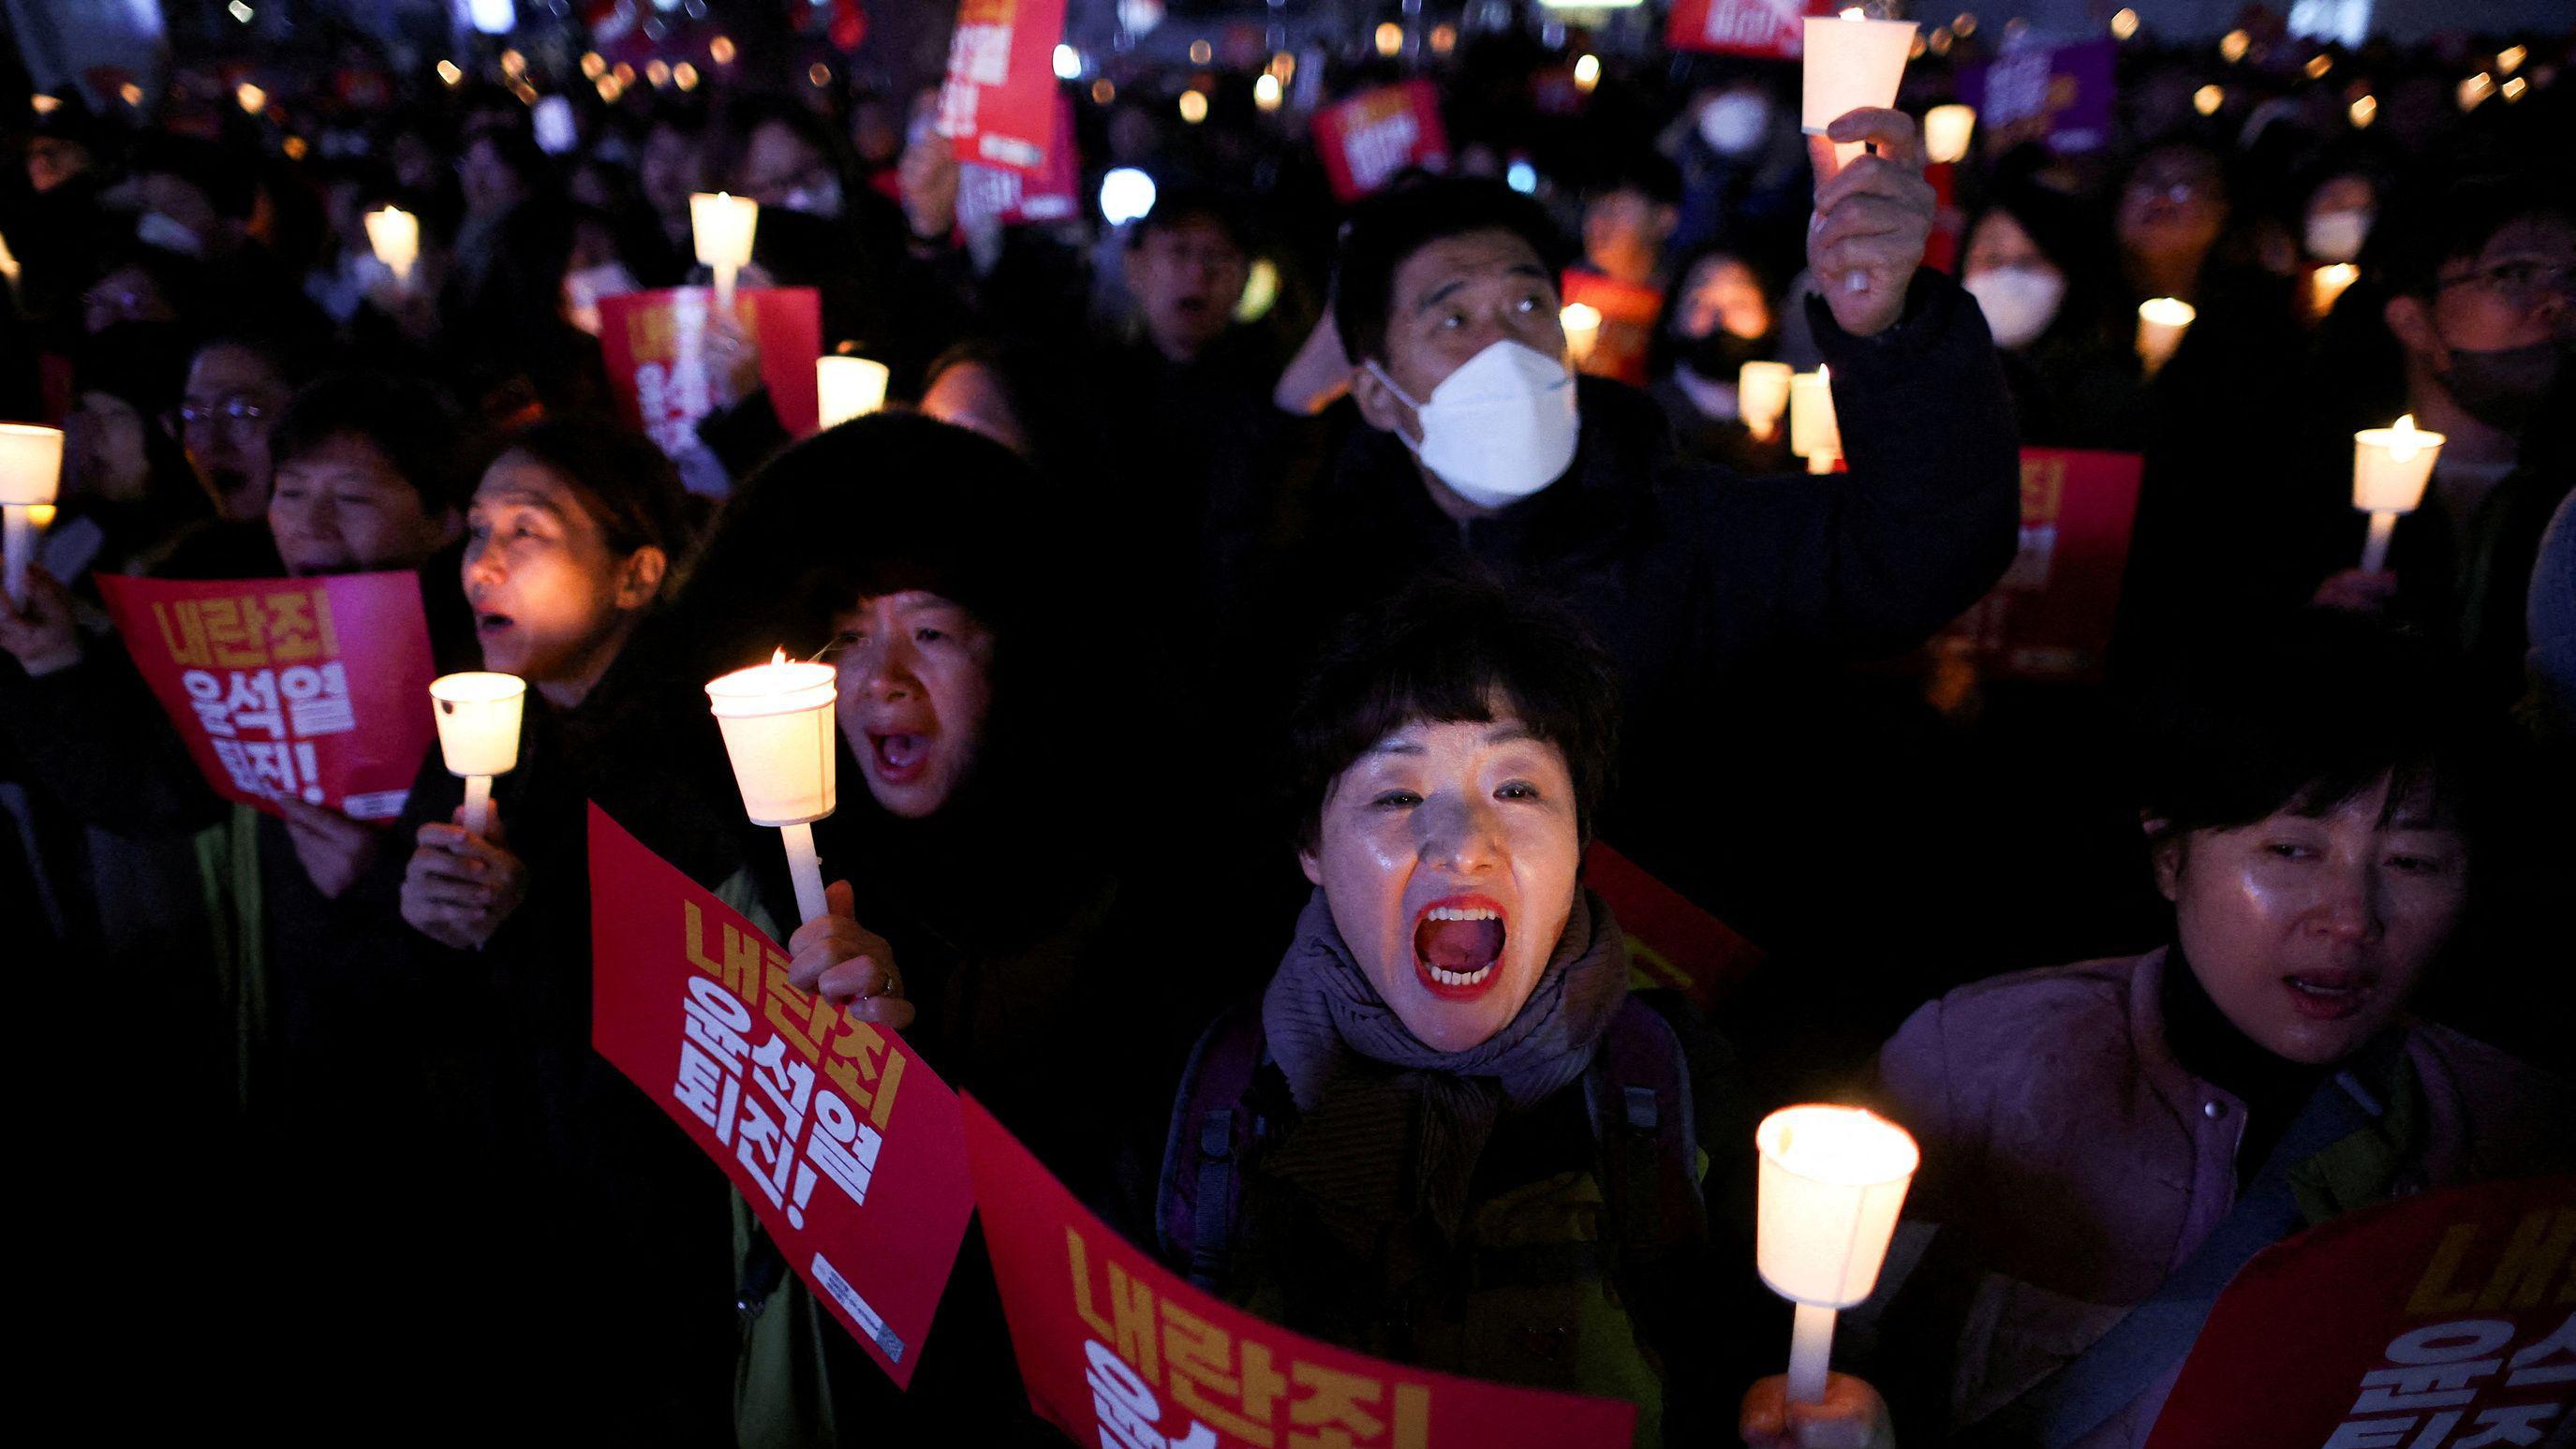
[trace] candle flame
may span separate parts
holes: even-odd
[[[1817,372],[1818,377],[1829,382],[1830,376],[1830,369],[1828,365],[1820,363]]]
[[[2391,429],[2392,436],[2390,446],[2392,458],[2400,462],[2410,461],[2417,451],[2417,428],[2411,413],[2400,416]]]
[[[1840,18],[1847,21],[1859,21],[1867,18],[1863,9],[1858,6],[1851,6],[1843,9],[1839,12]]]
[[[771,665],[782,665],[788,661],[782,646],[774,649]]]

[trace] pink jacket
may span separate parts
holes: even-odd
[[[1972,1234],[1983,1274],[1962,1325],[1950,1407],[1954,1428],[1979,1420],[2081,1352],[2188,1257],[2234,1205],[2244,1103],[2182,1069],[2165,1045],[2160,992],[2166,953],[2015,973],[1963,988],[1919,1009],[1882,1049],[1877,1067],[1889,1110],[1919,1138],[1924,1164],[1906,1208],[1908,1219]],[[2429,1108],[2426,1150],[2411,1190],[2535,1173],[2567,1162],[2576,1097],[2565,1084],[2451,1030],[2420,1022],[2409,1026],[2406,1045]],[[2142,1445],[2172,1383],[2170,1375],[2083,1442],[2089,1446]]]

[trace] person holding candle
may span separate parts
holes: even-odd
[[[748,868],[723,888],[789,949],[792,981],[843,1003],[858,1017],[898,1029],[950,1085],[975,1092],[1075,1190],[1096,1202],[1115,1196],[1114,1166],[1145,1149],[1122,1134],[1153,1094],[1143,1078],[1179,1052],[1186,1020],[1220,973],[1163,971],[1148,934],[1173,917],[1147,907],[1124,867],[1133,854],[1124,815],[1088,806],[1068,817],[1059,784],[1110,754],[1096,696],[1074,676],[1097,652],[1073,643],[1064,559],[1099,556],[1051,489],[1006,448],[965,429],[912,414],[862,416],[778,454],[733,495],[681,602],[699,637],[691,670],[709,680],[787,653],[822,658],[837,670],[837,809],[811,825],[827,886],[828,913],[804,920],[776,831],[733,818]],[[980,1442],[1026,1431],[1025,1398],[1008,1379],[1009,1350],[996,1312],[976,1287],[981,1252],[971,1246],[932,1329],[912,1391],[898,1395],[755,1230],[742,1254],[740,1296],[751,1313],[738,1426],[743,1444],[809,1443],[821,1424],[863,1422],[897,1442],[934,1434]],[[1122,665],[1167,678],[1141,642]],[[1175,885],[1155,891],[1177,913],[1190,892]],[[1162,877],[1198,879],[1194,864],[1175,861]]]
[[[2317,587],[2317,602],[2416,620],[2448,633],[2470,652],[2482,692],[2501,702],[2519,693],[2525,638],[2519,609],[2546,522],[2576,477],[2569,460],[2567,419],[2551,402],[2576,396],[2576,198],[2527,178],[2486,176],[2394,198],[2376,251],[2386,329],[2402,353],[2403,408],[2420,428],[2444,438],[2423,505],[2397,522],[2387,571],[2339,569]],[[2346,511],[2334,520],[2338,552],[2358,546],[2359,523]]]
[[[458,1210],[447,1226],[459,1277],[435,1295],[443,1311],[469,1316],[487,1346],[469,1395],[547,1428],[716,1441],[728,1427],[726,1354],[733,1340],[724,1181],[590,1046],[588,806],[593,801],[687,872],[720,880],[735,868],[734,807],[704,712],[688,707],[694,684],[674,677],[664,606],[677,565],[690,555],[696,514],[668,459],[641,434],[599,423],[549,420],[513,435],[483,473],[468,510],[461,576],[484,666],[527,682],[517,767],[494,780],[490,822],[480,836],[463,827],[460,782],[432,748],[394,834],[412,843],[398,898],[418,971],[441,987],[416,1009],[442,1027],[440,1134],[421,1143],[422,1164]],[[550,1312],[493,1323],[488,1306],[545,1283]]]
[[[2461,948],[2474,885],[2491,872],[2492,747],[2458,707],[2457,665],[2438,647],[2347,616],[2311,612],[2243,638],[2210,640],[2152,704],[2142,757],[2142,816],[2157,886],[2174,910],[2169,944],[2145,955],[2014,974],[1957,990],[1921,1009],[1880,1051],[1876,1074],[1887,1110],[1921,1140],[1923,1166],[1907,1209],[1919,1264],[1881,1322],[1885,1387],[1907,1437],[1965,1431],[1974,1442],[2141,1445],[2193,1335],[2127,1316],[2147,1299],[2204,1309],[2239,1263],[2278,1237],[2399,1193],[2566,1168],[2576,1096],[2567,1084],[2415,1014],[2411,1005],[2483,964]]]
[[[1617,662],[1636,728],[1626,740],[1623,778],[1676,782],[1614,801],[1615,839],[1666,877],[1699,876],[1745,898],[1716,904],[1761,912],[1780,897],[1757,882],[1764,862],[1782,859],[1774,837],[1736,867],[1696,786],[1715,725],[1739,748],[1782,762],[1812,743],[1785,729],[1786,705],[1747,711],[1729,687],[1762,672],[1909,648],[1955,617],[2001,574],[2017,538],[2019,472],[2009,402],[1983,320],[1953,281],[1917,267],[1933,210],[1910,117],[1860,110],[1835,122],[1834,137],[1878,144],[1819,188],[1810,264],[1826,286],[1805,305],[1830,365],[1849,471],[1788,484],[1668,461],[1668,429],[1649,399],[1604,378],[1575,379],[1565,364],[1555,267],[1560,242],[1542,210],[1496,181],[1442,178],[1370,197],[1345,230],[1333,299],[1362,422],[1319,491],[1309,532],[1276,560],[1252,619],[1272,630],[1251,652],[1280,660],[1310,655],[1315,627],[1436,568],[1478,568],[1572,606]],[[1240,717],[1275,717],[1286,679],[1226,680],[1270,687]],[[1765,835],[1739,797],[1724,814],[1730,828]],[[1804,796],[1777,809],[1812,821],[1815,802]],[[1826,771],[1783,766],[1802,791]]]
[[[1165,1262],[1228,1300],[1300,1332],[1409,1364],[1500,1381],[1622,1398],[1639,1406],[1638,1445],[1717,1443],[1759,1348],[1733,1330],[1764,1309],[1747,1274],[1752,1122],[1725,1051],[1668,992],[1632,992],[1626,937],[1578,873],[1617,751],[1615,667],[1569,616],[1488,584],[1426,579],[1346,625],[1313,673],[1288,725],[1298,861],[1313,891],[1260,1001],[1229,1009],[1201,1038],[1172,1109],[1154,1223]]]
[[[1682,283],[1672,291],[1655,334],[1649,393],[1660,403],[1675,432],[1682,457],[1695,462],[1720,464],[1745,473],[1788,470],[1786,412],[1758,437],[1745,423],[1737,392],[1745,363],[1775,358],[1779,329],[1768,286],[1744,258],[1712,247],[1685,259],[1676,272]]]

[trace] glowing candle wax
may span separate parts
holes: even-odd
[[[2153,377],[2171,357],[2196,317],[2196,308],[2176,298],[2162,296],[2139,304],[2136,349],[2148,376]]]
[[[1837,16],[1804,18],[1802,129],[1808,135],[1823,135],[1834,121],[1856,109],[1893,107],[1918,26],[1912,22],[1869,19],[1859,7],[1848,7]]]
[[[852,356],[827,356],[816,359],[821,425],[826,429],[846,420],[882,409],[891,372],[886,364],[870,359]]]
[[[524,679],[504,673],[475,671],[445,675],[430,683],[434,717],[446,769],[467,781],[463,828],[479,837],[487,833],[491,778],[516,768],[526,688]]]
[[[1775,434],[1782,416],[1790,405],[1794,372],[1789,364],[1775,361],[1753,361],[1742,364],[1738,385],[1739,413],[1749,429],[1758,436],[1768,438]]]
[[[1597,343],[1603,317],[1598,309],[1586,303],[1573,303],[1562,307],[1560,315],[1561,325],[1573,360],[1578,368],[1588,362]]]
[[[371,248],[376,258],[394,273],[398,286],[408,291],[419,253],[420,233],[418,216],[388,205],[363,217]]]
[[[692,193],[690,203],[696,260],[712,269],[717,308],[729,312],[733,305],[736,277],[751,260],[759,209],[757,201],[721,193]]]
[[[58,491],[65,435],[59,428],[14,423],[0,425],[0,514],[5,514],[5,587],[12,607],[22,607],[25,602],[25,575],[34,555],[37,528],[34,509],[52,506]]]
[[[2389,544],[2398,517],[2419,507],[2446,436],[2417,429],[2410,413],[2387,429],[2366,429],[2355,433],[2353,507],[2371,513],[2371,522],[2361,568],[2375,573],[2384,567]]]
[[[1815,373],[1794,374],[1790,387],[1791,452],[1808,460],[1810,473],[1831,473],[1834,463],[1842,456],[1837,419],[1832,398],[1829,369],[1821,366]]]
[[[729,673],[705,685],[749,816],[754,824],[781,828],[802,918],[813,921],[826,913],[822,881],[810,826],[836,809],[836,671],[828,664],[787,662],[782,649],[770,663]]]
[[[1767,1286],[1796,1305],[1789,1382],[1790,1397],[1797,1402],[1821,1402],[1825,1390],[1835,1313],[1868,1299],[1885,1257],[1910,1180],[1920,1161],[1919,1148],[1903,1129],[1859,1108],[1808,1104],[1774,1111],[1758,1127],[1757,1267]]]

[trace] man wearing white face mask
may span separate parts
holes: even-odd
[[[1635,389],[1569,372],[1556,283],[1559,241],[1535,205],[1493,182],[1442,179],[1384,195],[1363,206],[1346,231],[1335,281],[1334,318],[1353,358],[1352,397],[1369,430],[1353,436],[1320,500],[1317,536],[1283,578],[1304,618],[1331,617],[1334,589],[1371,597],[1427,570],[1479,570],[1564,600],[1618,661],[1633,730],[1627,778],[1705,780],[1708,723],[1746,711],[1727,689],[1758,663],[1891,653],[1912,647],[1968,607],[1999,575],[2015,549],[2019,464],[2010,406],[1985,324],[1956,283],[1919,267],[1934,208],[1912,120],[1894,111],[1861,111],[1837,121],[1833,136],[1879,146],[1819,187],[1808,262],[1824,286],[1810,319],[1830,367],[1849,473],[1761,482],[1673,461],[1661,410]],[[1688,790],[1624,805],[1645,817],[1621,836],[1690,833]]]

